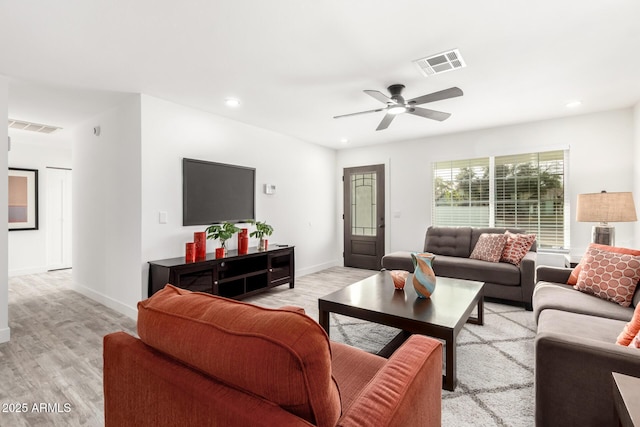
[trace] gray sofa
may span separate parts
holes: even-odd
[[[535,412],[536,426],[607,426],[618,425],[614,417],[614,410],[612,372],[618,372],[640,378],[640,350],[617,345],[616,340],[625,325],[633,316],[634,306],[640,303],[640,292],[636,291],[631,307],[625,307],[573,289],[571,285],[566,285],[571,269],[548,267],[538,267],[537,272],[537,282],[533,297],[534,314],[537,324],[537,333],[535,343]]]
[[[532,296],[535,283],[534,278],[535,274],[536,246],[535,242],[519,266],[504,262],[496,263],[469,258],[479,238],[482,233],[503,233],[507,230],[513,233],[524,233],[523,229],[507,228],[437,227],[432,226],[427,229],[424,246],[424,251],[436,254],[433,264],[434,273],[438,276],[472,280],[485,282],[484,291],[484,296],[523,303],[526,309],[531,310]],[[382,257],[382,268],[388,270],[403,270],[414,272],[410,252],[395,252]]]

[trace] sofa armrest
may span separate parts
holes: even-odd
[[[437,340],[420,335],[412,335],[389,359],[342,416],[337,425],[343,427],[368,426],[375,425],[393,427],[416,425],[427,427],[441,425],[442,350],[442,344]]]
[[[536,271],[537,281],[541,281],[566,284],[567,281],[573,269],[569,268],[565,268],[544,266],[539,266]]]
[[[613,343],[575,337],[567,334],[549,333],[539,333],[535,342],[535,411],[536,425],[563,425],[591,426],[617,425],[613,418],[613,396],[610,391],[612,387],[612,371],[635,376],[640,375],[640,354],[637,349],[620,346]]]
[[[529,251],[521,261],[520,268],[520,283],[522,288],[523,300],[526,310],[532,310],[532,298],[535,285],[535,276],[536,268],[537,252]]]

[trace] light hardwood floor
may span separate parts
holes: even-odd
[[[121,330],[135,335],[135,321],[71,290],[71,270],[64,270],[43,274],[9,278],[9,325],[11,329],[11,341],[0,345],[0,426],[103,426],[102,351],[102,339],[105,334]],[[288,305],[302,306],[314,320],[318,317],[317,298],[374,274],[374,271],[337,267],[297,279],[295,289],[290,289],[285,285],[245,300],[269,307]]]
[[[103,306],[69,289],[72,274],[68,269],[44,274],[15,277],[9,279],[9,324],[11,331],[11,341],[0,345],[0,426],[103,426],[102,357],[102,337],[106,334],[120,330],[135,334],[135,321]]]

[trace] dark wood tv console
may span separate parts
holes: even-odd
[[[237,250],[229,250],[226,257],[216,259],[214,253],[208,253],[206,258],[195,262],[187,263],[184,257],[173,258],[149,262],[150,268],[149,273],[148,296],[152,295],[169,283],[177,287],[195,291],[205,292],[225,297],[238,299],[261,292],[267,289],[287,283],[290,288],[294,288],[294,246],[274,246],[261,252],[254,248],[249,248],[248,254],[238,255]]]

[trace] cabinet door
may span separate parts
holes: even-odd
[[[269,281],[271,286],[276,286],[285,283],[293,284],[293,249],[275,252],[269,254]]]
[[[172,272],[171,279],[174,286],[196,292],[214,293],[214,280],[215,276],[213,267],[206,268],[175,268]]]

